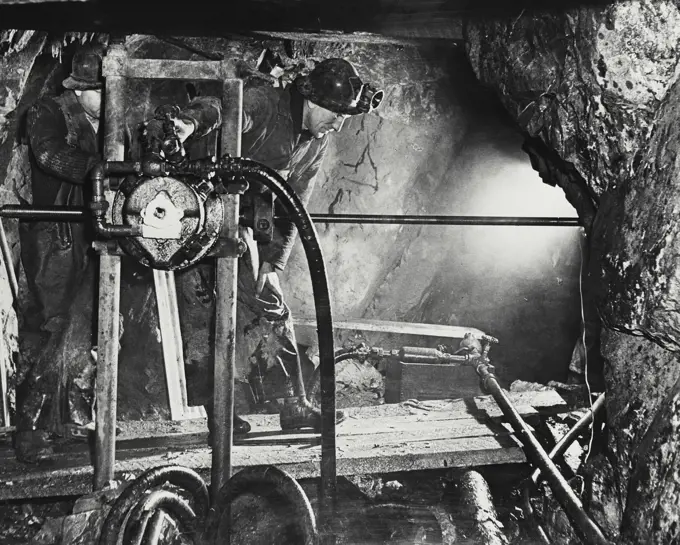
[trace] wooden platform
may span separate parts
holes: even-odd
[[[478,466],[525,462],[525,457],[516,438],[500,420],[495,402],[487,395],[464,400],[408,401],[398,404],[346,409],[348,417],[337,429],[338,475],[348,475]],[[195,469],[208,481],[210,476],[211,450],[206,447],[207,430],[204,419],[179,422],[121,422],[117,448],[116,478],[139,474],[147,469],[161,465],[178,464]],[[0,499],[12,499],[85,494],[91,490],[93,472],[88,445],[73,445],[34,466],[22,464],[15,460],[13,451],[7,441],[0,450]],[[278,428],[278,415],[254,415],[246,417],[254,430],[235,445],[233,455],[235,470],[248,466],[277,465],[297,478],[319,477],[320,436],[313,433],[284,433]],[[566,411],[566,404],[556,392],[550,390],[510,395],[521,414],[528,416]]]

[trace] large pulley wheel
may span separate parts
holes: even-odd
[[[223,223],[223,205],[218,196],[211,192],[212,186],[190,184],[182,180],[170,177],[129,177],[121,185],[115,196],[112,209],[113,223],[140,227],[143,235],[119,240],[122,250],[146,266],[163,270],[179,270],[194,264],[207,255],[218,239]]]
[[[229,543],[233,545],[316,545],[319,539],[314,512],[307,497],[299,484],[283,470],[273,466],[261,467],[248,467],[235,474],[222,488],[207,521],[207,533],[205,542],[214,545]]]

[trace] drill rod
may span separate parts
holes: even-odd
[[[585,511],[581,502],[533,434],[498,383],[488,364],[482,363],[476,366],[476,370],[481,379],[484,389],[491,394],[523,444],[526,454],[541,471],[557,499],[583,541],[590,545],[611,545]]]

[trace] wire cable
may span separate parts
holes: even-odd
[[[579,246],[581,255],[579,277],[579,285],[580,305],[582,329],[582,341],[584,357],[584,374],[588,395],[591,413],[593,409],[592,393],[588,375],[588,352],[586,342],[586,328],[583,291],[583,272],[585,257],[585,252],[583,240],[585,239],[585,234],[579,238]],[[595,422],[593,421],[587,452],[584,462],[587,462],[592,450],[592,446],[594,441],[595,427]]]

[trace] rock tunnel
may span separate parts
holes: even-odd
[[[374,13],[374,40],[359,32],[273,32],[252,36],[215,36],[213,31],[169,39],[140,32],[126,36],[126,46],[140,57],[194,60],[207,51],[220,53],[252,69],[265,49],[277,54],[289,70],[332,56],[350,57],[362,74],[385,90],[384,107],[371,114],[350,119],[331,142],[309,208],[320,213],[540,216],[579,217],[583,228],[554,227],[325,225],[318,228],[328,266],[336,320],[369,319],[476,327],[500,339],[492,357],[506,386],[517,380],[544,384],[569,381],[572,355],[586,321],[594,344],[586,343],[593,375],[607,393],[605,446],[583,468],[582,502],[612,543],[676,543],[679,531],[677,437],[679,402],[677,354],[679,343],[678,292],[676,154],[680,9],[675,2],[642,0],[609,4],[568,5],[545,12],[530,6],[483,15],[481,8],[462,15],[436,6],[421,26],[416,19]],[[90,33],[47,30],[2,30],[0,36],[0,204],[31,202],[24,148],[18,139],[23,111],[39,96],[57,93],[74,49],[82,43],[108,40],[108,33],[89,27]],[[156,306],[142,272],[130,270],[130,288],[120,296],[123,329],[119,377],[119,418],[132,420],[168,418]],[[0,272],[5,367],[12,370],[10,384],[19,384],[32,348],[21,339],[5,267]],[[312,317],[310,285],[299,243],[282,278],[294,316]],[[4,220],[22,291],[16,222]],[[316,356],[313,335],[301,328],[297,337],[312,362]],[[378,346],[401,342],[394,335],[366,334],[359,339]],[[339,344],[357,341],[355,332],[338,335]],[[83,347],[73,343],[73,357],[82,357]],[[554,542],[577,543],[571,534]],[[10,12],[10,21],[27,21]]]

